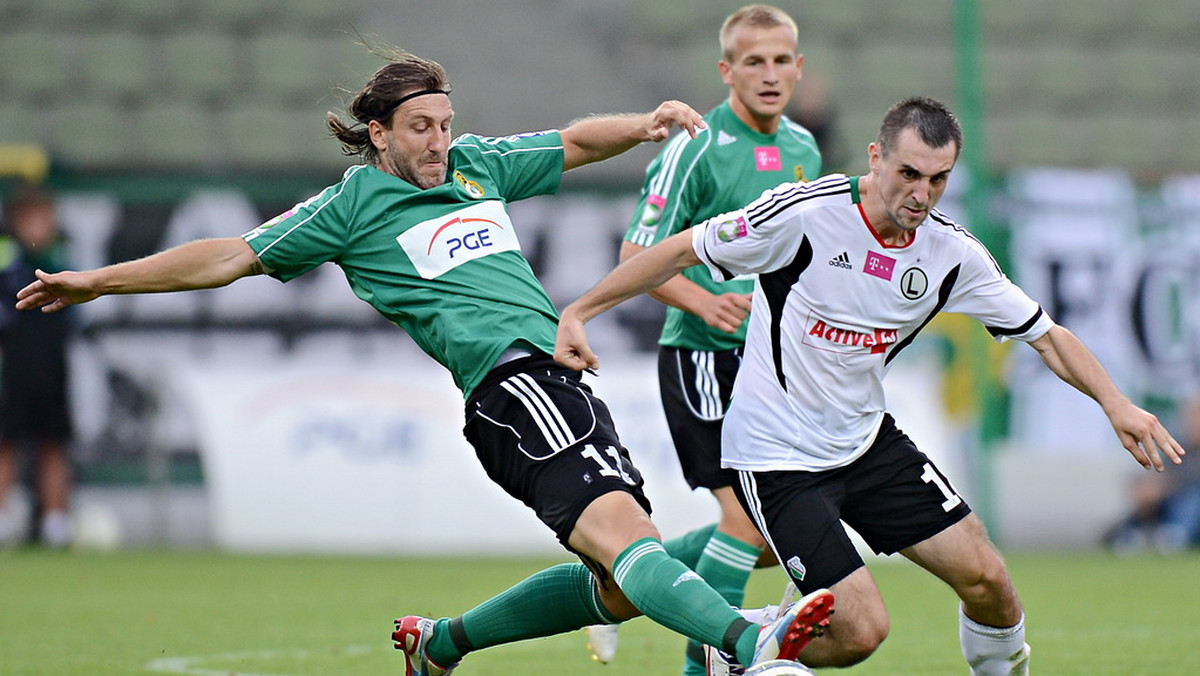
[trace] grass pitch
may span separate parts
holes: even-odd
[[[22,550],[0,553],[0,675],[131,676],[161,673],[206,676],[357,676],[403,673],[403,662],[390,646],[391,619],[400,614],[455,615],[555,560],[545,559],[413,559],[409,558],[244,556],[194,551],[125,551],[106,554]],[[1200,673],[1200,651],[1194,650],[1200,609],[1200,554],[1122,558],[1094,554],[1015,554],[1007,557],[1027,610],[1034,673],[1044,676],[1193,676]],[[906,562],[871,564],[892,614],[892,635],[872,658],[854,669],[822,671],[857,676],[961,676],[967,669],[959,654],[955,598],[942,584]],[[623,625],[617,659],[609,666],[590,661],[582,632],[484,650],[469,656],[456,674],[467,676],[553,675],[558,676],[677,676],[682,639],[643,618]],[[748,591],[748,606],[776,602],[784,580],[779,570],[756,571]]]

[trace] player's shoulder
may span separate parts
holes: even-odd
[[[394,177],[375,166],[367,164],[357,164],[349,167],[344,171],[339,181],[326,187],[306,200],[296,205],[297,209],[307,206],[318,206],[328,202],[349,199],[354,200],[364,194],[386,189],[387,182]]]
[[[839,209],[853,208],[855,198],[855,190],[850,178],[841,174],[830,174],[812,181],[783,183],[766,191],[746,208],[746,213],[753,223],[793,221],[811,223],[821,223],[821,213],[830,208]]]
[[[987,246],[965,226],[957,222],[943,211],[935,208],[929,214],[925,228],[929,237],[937,242],[940,246],[954,249],[953,256],[960,257],[964,261],[975,261],[990,267],[999,267]]]
[[[495,149],[515,145],[528,145],[532,146],[549,145],[561,145],[561,137],[558,130],[553,129],[525,132],[500,136],[487,136],[465,132],[451,141],[451,148],[470,148],[482,150]]]
[[[829,174],[810,181],[804,182],[786,183],[777,187],[773,192],[778,193],[791,204],[808,208],[814,208],[830,206],[843,206],[852,204],[855,199],[856,188],[851,177],[843,174]]]
[[[678,162],[679,158],[694,158],[705,154],[713,145],[714,134],[719,134],[719,128],[715,126],[713,122],[706,119],[707,126],[702,129],[698,129],[694,138],[685,130],[680,130],[673,134],[663,146],[658,157],[665,162]]]
[[[841,173],[830,173],[810,181],[802,183],[806,190],[816,193],[850,194],[856,191],[852,186],[854,180],[851,176]]]
[[[784,137],[790,139],[794,142],[807,146],[816,147],[817,143],[814,135],[808,128],[786,116],[781,118],[781,126],[780,130],[784,133]]]
[[[366,180],[374,174],[383,172],[367,164],[357,164],[349,167],[344,171],[341,178],[342,183],[354,180]]]
[[[520,163],[531,163],[546,162],[562,156],[563,148],[562,139],[556,129],[503,136],[485,136],[469,133],[460,135],[452,141],[448,151],[448,163],[451,170],[458,169],[475,172],[488,173]]]
[[[972,246],[981,244],[978,239],[973,236],[965,226],[957,222],[947,214],[939,209],[935,208],[929,212],[926,224],[928,233],[932,237],[961,244],[965,246]]]
[[[710,169],[706,167],[708,150],[711,146],[713,126],[698,131],[694,139],[685,131],[679,131],[668,139],[646,169],[646,177],[649,182],[665,182],[678,188],[696,184],[700,176],[710,175]],[[660,192],[668,189],[660,186]]]

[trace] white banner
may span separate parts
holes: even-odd
[[[1196,232],[1195,210],[1184,208],[1191,190],[1171,190],[1177,183],[1167,183],[1160,211],[1139,213],[1139,198],[1131,178],[1120,170],[1031,169],[1011,175],[1014,278],[1056,321],[1074,332],[1090,347],[1120,387],[1136,401],[1147,395],[1167,399],[1194,394],[1200,380],[1200,331],[1197,326],[1200,279],[1200,238]],[[1020,347],[1010,382],[1013,404],[1012,444],[1022,447],[1057,454],[1121,452],[1101,407],[1052,375],[1032,350]]]
[[[285,361],[255,368],[216,364],[180,369],[175,384],[194,412],[212,508],[213,537],[220,547],[244,551],[318,551],[499,554],[561,551],[552,533],[523,505],[506,494],[486,476],[461,432],[463,402],[448,375],[434,363],[321,365],[311,361]],[[603,381],[624,438],[647,482],[656,522],[668,538],[716,519],[715,502],[706,495],[688,491],[666,438],[652,367],[606,365]]]
[[[255,368],[228,362],[183,366],[176,371],[173,384],[194,415],[210,497],[213,537],[218,546],[235,551],[509,554],[562,551],[552,533],[528,509],[489,481],[462,435],[462,399],[446,372],[423,356],[398,361],[333,365],[315,360],[280,360]],[[691,492],[681,475],[659,403],[654,356],[626,361],[607,359],[599,378],[586,377],[610,407],[624,442],[644,476],[659,530],[667,539],[717,519],[716,501],[705,491]],[[946,455],[947,429],[937,410],[936,369],[923,378],[902,366],[892,373],[900,400],[899,423],[955,480],[959,463]]]

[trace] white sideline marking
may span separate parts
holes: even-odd
[[[282,657],[307,658],[319,653],[325,656],[329,652],[304,649],[293,650],[266,650],[235,652],[186,657],[166,657],[153,660],[145,664],[145,669],[156,672],[194,676],[299,676],[291,674],[244,672],[218,668],[204,668],[193,666],[196,662],[233,661],[247,659],[270,659]],[[372,651],[372,647],[359,645],[345,647],[342,652],[347,655],[361,655]]]

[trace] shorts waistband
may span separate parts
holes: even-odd
[[[500,357],[468,398],[468,404],[482,396],[492,387],[516,374],[544,369],[549,372],[555,369],[560,369],[569,374],[578,374],[560,365],[550,356],[537,349],[532,349],[522,356],[517,356],[502,363]],[[507,350],[501,357],[507,354]]]
[[[528,357],[533,356],[534,352],[530,349],[520,347],[512,346],[503,351],[495,361],[489,371],[507,363]]]

